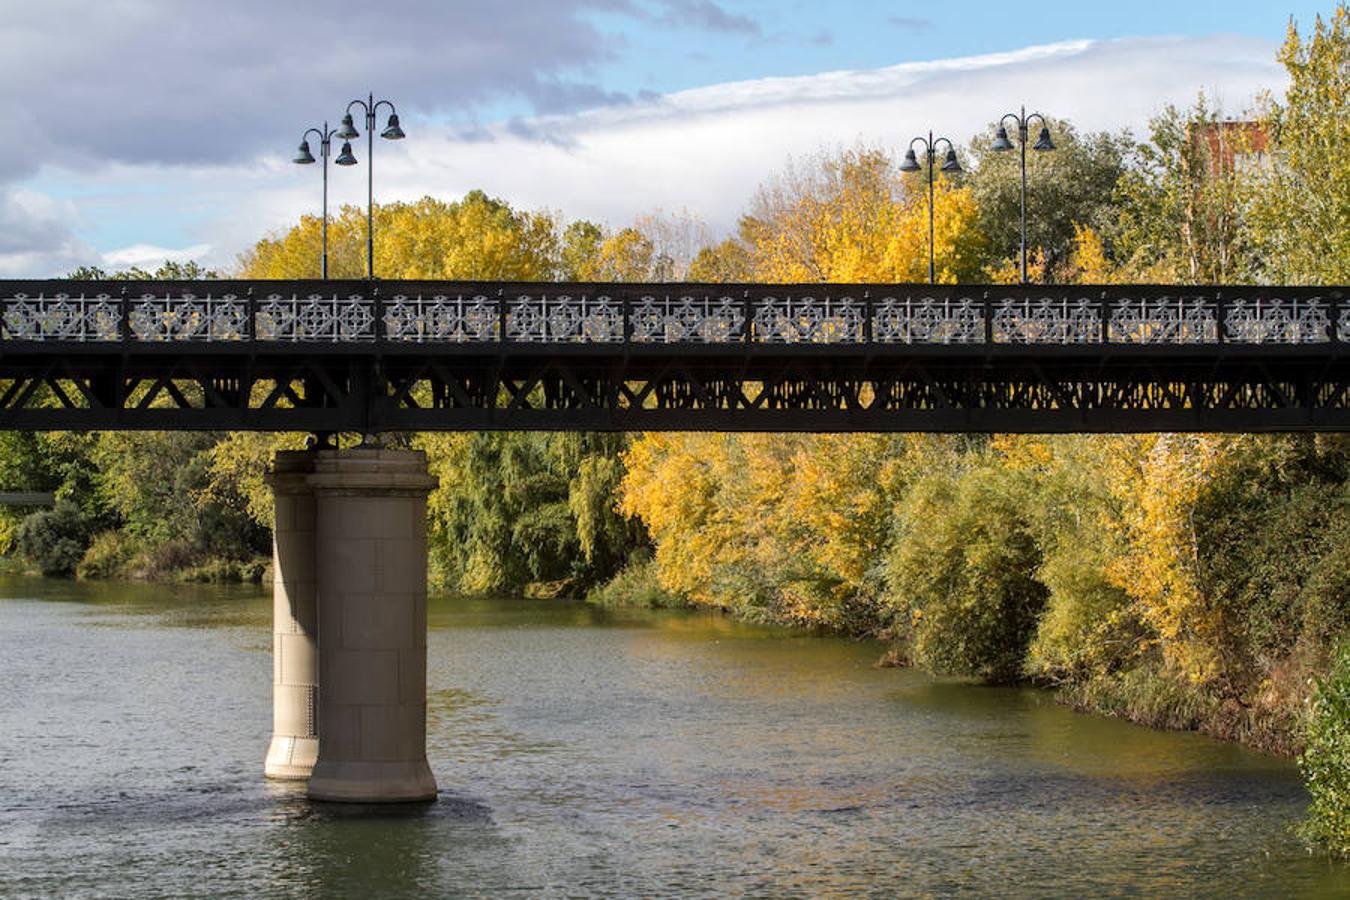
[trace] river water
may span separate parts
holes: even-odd
[[[784,896],[867,894],[878,896],[1335,896],[1350,893],[1350,869],[1307,854],[1289,831],[1307,802],[1292,764],[1193,735],[1161,733],[1071,712],[1040,691],[967,686],[875,665],[881,646],[738,624],[710,614],[600,611],[583,605],[523,600],[433,600],[430,615],[428,752],[442,792],[437,804],[387,810],[311,804],[298,786],[264,782],[260,768],[270,732],[270,601],[256,590],[69,583],[0,578],[0,896],[446,897],[463,895]]]

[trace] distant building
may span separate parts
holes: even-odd
[[[1260,122],[1230,120],[1206,124],[1193,132],[1192,139],[1208,161],[1212,173],[1244,172],[1265,169],[1272,164],[1268,136]]]

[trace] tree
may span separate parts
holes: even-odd
[[[790,164],[785,171],[761,187],[742,226],[742,235],[753,251],[752,272],[756,281],[775,283],[810,282],[859,283],[919,282],[928,280],[928,193],[920,176],[903,177],[885,150],[861,148]],[[984,261],[986,241],[978,225],[977,209],[971,191],[942,178],[935,190],[935,256],[939,282],[948,283],[979,278]]]
[[[414,203],[377,204],[374,211],[376,269],[387,278],[418,279],[538,281],[556,279],[562,270],[557,224],[549,214],[520,212],[480,191],[471,191],[460,201],[448,202],[426,197]],[[290,278],[319,277],[321,221],[314,217],[305,217],[287,233],[262,239],[240,258],[241,278]],[[330,274],[336,278],[359,278],[365,274],[365,215],[357,207],[343,207],[329,224]]]
[[[896,613],[896,629],[907,636],[910,658],[928,671],[1000,682],[1014,681],[1022,676],[1025,657],[1048,593],[1035,576],[1042,559],[1029,516],[1033,502],[1026,477],[974,454],[962,468],[938,468],[918,480],[899,509],[900,524],[892,542],[887,567],[889,596]]]
[[[1040,264],[1030,271],[1033,280],[1053,278],[1053,270],[1068,260],[1080,229],[1088,227],[1099,233],[1107,232],[1116,215],[1113,193],[1125,167],[1126,156],[1131,144],[1127,135],[1102,132],[1081,136],[1070,123],[1060,120],[1049,120],[1056,150],[1048,152],[1027,151],[1027,243],[1030,258]],[[994,152],[991,147],[998,125],[992,123],[987,131],[971,140],[970,153],[974,164],[969,183],[978,211],[978,222],[989,243],[992,264],[1006,259],[1018,264],[1021,230],[1021,199],[1020,148],[1010,152]]]
[[[691,263],[686,274],[686,280],[693,282],[724,283],[749,282],[753,276],[753,263],[752,250],[741,239],[729,238],[719,243],[701,248]]]
[[[573,281],[585,280],[586,275],[604,240],[604,232],[600,226],[590,221],[580,220],[569,224],[563,233],[560,253],[561,275],[564,280]]]
[[[636,227],[628,227],[609,235],[600,242],[591,258],[582,264],[579,270],[582,280],[605,282],[637,282],[668,281],[673,279],[673,262],[668,258],[659,254],[653,241]]]
[[[217,272],[204,267],[195,261],[179,262],[166,260],[155,271],[151,272],[136,266],[127,269],[110,272],[95,266],[82,266],[65,276],[72,280],[101,280],[140,281],[151,280],[170,281],[218,279],[221,275]]]
[[[1267,96],[1261,121],[1272,144],[1272,163],[1258,179],[1253,208],[1253,227],[1270,279],[1283,283],[1344,284],[1350,281],[1350,8],[1342,1],[1327,22],[1318,16],[1311,37],[1303,38],[1292,22],[1279,56],[1291,79],[1283,102]]]
[[[1242,155],[1242,146],[1230,146],[1228,142],[1242,143],[1245,133],[1226,128],[1220,115],[1202,96],[1186,114],[1171,105],[1151,122],[1151,141],[1135,146],[1130,164],[1118,187],[1116,197],[1121,209],[1115,232],[1115,256],[1132,281],[1143,283],[1220,284],[1255,281],[1262,264],[1253,249],[1246,213],[1250,195],[1249,177],[1229,161]]]
[[[17,543],[21,553],[38,565],[42,575],[65,577],[72,575],[90,542],[92,536],[89,522],[77,506],[69,501],[60,501],[54,509],[33,513],[23,520],[17,534]]]
[[[621,473],[617,461],[625,440],[622,435],[523,433],[419,434],[414,443],[428,453],[430,470],[440,481],[429,500],[432,567],[438,581],[451,588],[468,592],[519,591],[531,584],[566,581],[575,593],[613,576],[643,539],[642,532],[615,511],[611,492]]]

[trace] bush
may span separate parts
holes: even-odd
[[[1147,727],[1180,730],[1196,730],[1215,717],[1217,703],[1213,698],[1190,682],[1184,674],[1171,669],[1156,657],[1142,662],[1132,668],[1110,673],[1096,673],[1085,679],[1071,683],[1059,692],[1060,698],[1079,710],[1122,718]]]
[[[1026,516],[1033,498],[1019,474],[993,466],[980,466],[955,475],[944,471],[926,476],[916,483],[901,511],[902,528],[895,541],[888,569],[888,582],[901,636],[908,640],[908,653],[915,663],[932,673],[971,676],[994,682],[1016,681],[1022,674],[1027,651],[1047,595],[1046,587],[1034,578],[1041,559]]]
[[[178,575],[183,581],[205,583],[261,583],[266,575],[270,560],[260,557],[248,561],[214,558],[183,571]]]
[[[88,521],[78,507],[66,501],[61,501],[52,509],[31,514],[23,520],[18,531],[17,544],[21,553],[39,567],[42,575],[66,577],[73,575],[90,542],[90,529]]]
[[[118,531],[105,531],[96,535],[75,570],[77,577],[84,579],[112,578],[124,576],[129,564],[136,555],[138,548],[133,540]]]
[[[637,556],[609,582],[590,591],[586,598],[587,602],[604,607],[669,608],[687,607],[693,604],[682,597],[665,589],[660,583],[656,564],[649,554],[642,554]]]
[[[128,565],[128,574],[133,578],[153,581],[168,580],[200,564],[203,559],[203,553],[186,540],[171,540],[153,545],[139,553]]]
[[[1297,760],[1311,798],[1308,815],[1302,827],[1303,834],[1312,842],[1337,855],[1350,856],[1350,643],[1339,649],[1326,676],[1315,681],[1315,688],[1305,726],[1305,750]]]

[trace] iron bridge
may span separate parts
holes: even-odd
[[[155,282],[0,281],[0,430],[174,429],[357,432],[468,430],[912,431],[955,432],[1350,431],[1350,298],[1343,287],[996,286],[497,283],[386,281],[233,281]]]

